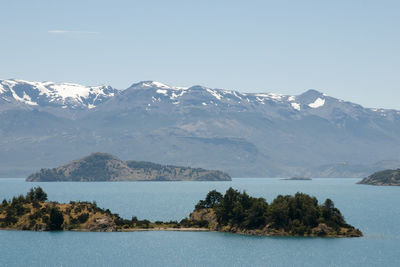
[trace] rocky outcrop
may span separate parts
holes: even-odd
[[[117,231],[117,228],[115,222],[113,218],[108,216],[104,216],[106,217],[95,218],[92,223],[89,223],[85,228],[85,230],[95,232],[112,232]]]

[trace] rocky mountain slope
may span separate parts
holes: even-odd
[[[56,168],[48,169],[43,169],[28,176],[26,180],[29,181],[51,182],[56,181],[73,181],[77,182],[106,181],[181,181],[224,181],[231,180],[228,174],[218,171],[204,170],[206,169],[172,166],[166,166],[149,162],[130,161],[124,162],[111,154],[103,153],[92,153],[91,155],[71,162]]]
[[[80,86],[75,98],[62,97],[59,92],[67,92],[71,96],[73,91],[67,87],[53,91],[55,95],[38,90],[37,97],[33,94],[18,88],[33,88],[36,83],[13,80],[2,80],[0,92],[0,157],[5,160],[0,163],[0,176],[23,176],[40,167],[50,167],[94,151],[107,151],[125,160],[134,158],[166,164],[220,169],[236,177],[286,177],[299,176],[322,177],[364,177],[372,172],[389,168],[397,168],[400,164],[399,150],[400,146],[400,112],[396,110],[372,109],[331,97],[315,90],[309,90],[302,94],[295,96],[266,93],[244,93],[230,90],[214,89],[201,86],[175,87],[152,81],[146,81],[134,84],[121,92],[106,86],[90,91],[92,87]],[[9,84],[15,82],[11,89]]]

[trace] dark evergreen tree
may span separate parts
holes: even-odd
[[[56,207],[52,207],[50,210],[50,214],[48,223],[47,223],[49,231],[55,231],[62,230],[62,225],[64,221],[63,215],[61,211],[57,208]]]

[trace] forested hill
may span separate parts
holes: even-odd
[[[125,162],[110,154],[104,153],[92,153],[91,155],[71,162],[56,168],[42,169],[37,172],[32,174],[27,177],[26,181],[226,181],[231,180],[230,176],[224,172],[199,168],[181,167],[177,166],[163,165],[150,162],[134,161],[129,161]]]
[[[331,199],[326,199],[323,204],[319,204],[316,198],[303,193],[297,193],[293,196],[289,195],[283,196],[279,194],[270,204],[263,198],[257,198],[249,196],[246,192],[241,192],[230,187],[224,195],[214,190],[209,192],[204,200],[199,201],[190,217],[191,221],[205,222],[210,230],[216,231],[265,236],[265,235],[288,236],[319,236],[342,237],[358,237],[362,236],[361,231],[348,224],[345,220],[339,209],[337,209]]]

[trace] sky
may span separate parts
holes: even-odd
[[[153,80],[176,86],[202,85],[207,87],[236,90],[243,92],[270,92],[293,95],[300,94],[309,89],[315,89],[334,97],[358,103],[364,106],[400,109],[400,1],[376,0],[313,0],[238,1],[232,0],[172,1],[134,1],[46,0],[28,1],[0,1],[0,80],[13,78],[36,81],[72,82],[87,85],[105,84],[123,90],[133,83],[145,80]]]

